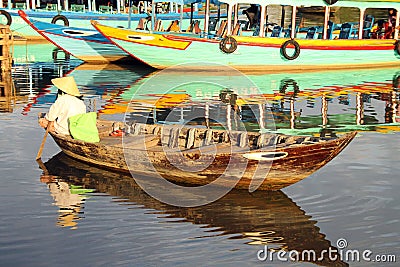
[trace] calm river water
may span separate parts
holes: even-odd
[[[399,73],[400,69],[395,69],[310,73],[250,75],[244,77],[253,85],[239,88],[241,118],[249,128],[257,128],[250,105],[261,106],[257,99],[263,94],[275,117],[274,131],[298,134],[315,134],[323,131],[338,134],[358,129],[359,134],[343,152],[321,169],[302,181],[277,192],[250,192],[234,190],[219,200],[204,206],[189,208],[174,207],[157,201],[142,191],[132,177],[102,170],[77,162],[62,154],[52,139],[48,138],[42,158],[51,175],[45,175],[34,160],[45,132],[37,126],[37,113],[46,111],[54,100],[56,91],[49,79],[66,75],[74,75],[90,110],[97,110],[101,119],[122,120],[132,95],[140,95],[140,100],[130,104],[130,116],[137,118],[150,114],[151,120],[163,123],[170,114],[170,120],[183,121],[191,111],[209,113],[224,117],[224,113],[215,105],[206,106],[207,100],[217,101],[221,91],[226,89],[225,81],[232,78],[217,74],[162,74],[160,81],[141,89],[142,85],[161,74],[141,66],[90,66],[73,59],[55,62],[43,57],[28,65],[17,60],[13,75],[16,88],[16,97],[0,97],[0,168],[2,180],[0,190],[0,266],[7,266],[287,266],[296,252],[315,251],[316,258],[301,256],[292,266],[398,266],[400,251],[400,179],[400,140]],[[343,256],[330,257],[329,251],[338,250]],[[265,260],[265,250],[274,249]],[[194,82],[185,84],[178,81],[186,79]]]

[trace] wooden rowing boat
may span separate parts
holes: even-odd
[[[212,182],[220,186],[227,186],[235,182],[234,187],[240,189],[247,189],[255,185],[260,190],[278,190],[302,180],[326,164],[340,153],[356,135],[355,131],[339,137],[314,137],[281,135],[239,131],[230,131],[202,128],[187,128],[167,125],[163,126],[135,123],[130,126],[125,125],[124,136],[110,136],[114,127],[112,122],[97,122],[101,139],[100,143],[89,143],[73,139],[68,136],[51,133],[52,137],[65,154],[73,158],[102,167],[115,170],[148,176],[159,175],[168,180],[178,184],[205,185]]]

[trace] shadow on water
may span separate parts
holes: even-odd
[[[201,225],[205,230],[204,238],[210,237],[210,233],[215,232],[215,236],[227,236],[231,239],[240,239],[249,245],[257,245],[260,250],[266,245],[276,251],[282,249],[286,251],[294,250],[300,253],[305,250],[315,250],[317,259],[309,258],[305,260],[322,266],[349,266],[345,262],[338,260],[332,261],[327,254],[322,254],[323,250],[335,249],[316,225],[316,221],[304,211],[291,199],[281,191],[267,192],[260,191],[252,193],[242,190],[234,190],[215,202],[204,206],[189,208],[174,207],[158,201],[148,195],[137,185],[132,177],[107,171],[90,166],[70,158],[61,152],[45,163],[48,173],[44,173],[39,179],[47,185],[55,203],[59,208],[59,215],[57,224],[62,227],[78,228],[79,220],[83,219],[83,206],[86,199],[93,193],[104,193],[108,195],[117,197],[118,203],[129,203],[142,205],[143,210],[154,209],[153,213],[177,223],[184,222],[189,222],[195,225]]]

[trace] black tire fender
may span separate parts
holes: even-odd
[[[64,24],[64,26],[69,26],[69,22],[67,18],[65,16],[61,15],[57,15],[55,16],[54,16],[51,22],[53,24],[57,24],[55,23],[59,20],[62,20]]]
[[[228,54],[233,53],[237,48],[237,42],[234,37],[229,36],[224,38],[223,38],[220,42],[219,46],[221,51]]]
[[[0,14],[5,16],[7,20],[7,24],[6,25],[10,26],[12,23],[12,18],[10,14],[6,11],[4,10],[0,10]]]
[[[338,0],[324,0],[324,1],[327,5],[331,5],[335,4]]]
[[[291,39],[286,41],[282,44],[280,51],[281,49],[281,55],[287,59],[289,60],[293,60],[297,58],[300,54],[300,46],[297,41],[293,40],[295,39]],[[295,50],[295,53],[292,55],[288,55],[286,50],[288,45],[290,45],[290,44],[294,46]]]

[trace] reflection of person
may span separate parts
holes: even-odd
[[[58,181],[60,182],[50,183],[49,182],[48,187],[54,200],[54,204],[59,207],[59,213],[57,225],[64,227],[71,227],[72,229],[76,229],[77,222],[75,221],[79,220],[79,214],[81,209],[81,205],[84,201],[84,196],[77,194],[72,194],[70,190],[69,185],[65,182]]]
[[[69,184],[65,182],[61,181],[56,181],[55,176],[49,175],[41,175],[41,182],[46,183],[52,196],[54,200],[54,205],[59,206],[59,214],[58,218],[57,225],[63,227],[71,227],[71,229],[77,229],[77,222],[80,218],[79,214],[81,213],[82,206],[86,198],[85,195],[72,192]]]
[[[55,103],[50,107],[49,111],[44,118],[40,118],[39,121],[40,126],[47,129],[49,122],[54,122],[54,129],[50,129],[50,131],[54,130],[56,132],[60,134],[69,135],[69,131],[68,118],[76,115],[86,113],[86,107],[82,99],[82,96],[79,91],[73,76],[52,79],[52,83],[59,89]]]

